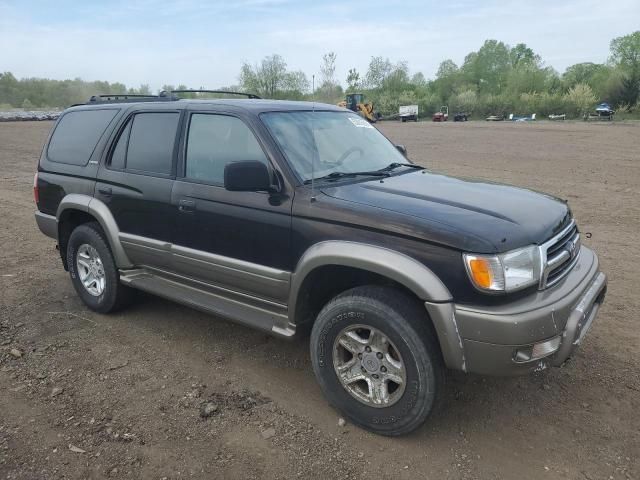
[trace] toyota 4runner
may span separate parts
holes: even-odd
[[[56,123],[43,149],[34,182],[37,224],[42,232],[57,241],[62,261],[80,298],[91,309],[104,314],[125,306],[137,288],[286,338],[310,330],[311,360],[316,377],[328,401],[355,424],[380,434],[401,435],[421,426],[442,394],[445,368],[490,375],[524,374],[564,363],[582,341],[603,302],[607,284],[595,254],[580,243],[579,230],[565,201],[521,188],[440,175],[408,161],[404,147],[394,145],[359,115],[332,105],[256,99],[183,100],[171,93],[155,97],[93,97],[88,103],[67,109]]]

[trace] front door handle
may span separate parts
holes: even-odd
[[[191,200],[180,200],[178,209],[182,212],[194,212],[195,210],[195,201]]]

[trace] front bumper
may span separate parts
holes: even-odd
[[[588,248],[582,247],[579,260],[572,270],[560,283],[546,290],[540,291],[509,304],[496,307],[478,307],[454,304],[450,319],[454,324],[460,349],[458,361],[449,362],[447,357],[456,360],[443,348],[447,366],[470,372],[489,375],[517,375],[542,370],[548,367],[561,365],[569,358],[584,338],[598,312],[606,294],[607,276],[600,271],[597,256]],[[522,352],[531,352],[534,345],[542,342],[549,342],[558,347],[551,352],[529,358]],[[438,323],[434,321],[439,334]],[[431,312],[430,305],[426,307]]]

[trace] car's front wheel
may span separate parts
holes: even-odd
[[[112,312],[125,306],[132,296],[131,289],[121,284],[119,280],[119,274],[112,253],[99,224],[95,222],[79,225],[72,231],[67,246],[67,259],[69,272],[74,288],[83,301],[90,309],[102,313]]]
[[[312,329],[311,342],[311,355],[314,371],[322,389],[332,405],[344,414],[351,422],[375,433],[392,436],[406,434],[422,425],[434,407],[437,398],[442,392],[444,381],[444,370],[438,345],[428,319],[419,302],[402,292],[386,287],[366,286],[352,289],[337,296],[322,309]]]

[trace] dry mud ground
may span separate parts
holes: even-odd
[[[438,171],[507,182],[548,192],[569,199],[582,231],[593,233],[584,243],[595,248],[610,279],[608,298],[582,349],[566,367],[523,378],[488,378],[459,374],[449,375],[445,408],[414,435],[393,439],[374,436],[350,425],[338,426],[338,416],[325,402],[313,378],[306,343],[289,343],[151,296],[144,296],[128,311],[107,317],[87,311],[76,297],[52,242],[36,231],[31,185],[36,160],[51,123],[0,123],[0,474],[1,478],[271,478],[542,479],[640,479],[640,288],[638,236],[640,229],[640,124],[535,123],[381,124],[380,129],[397,143],[405,143],[413,159]],[[199,418],[199,405],[209,399],[218,407],[209,419]],[[25,353],[20,359],[11,357],[13,347]]]

